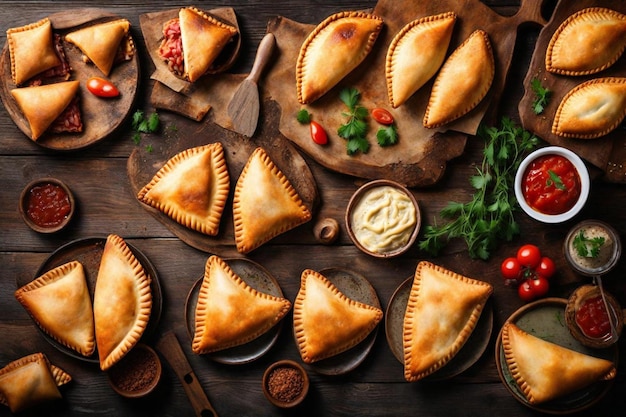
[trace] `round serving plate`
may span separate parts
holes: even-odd
[[[281,321],[261,336],[245,344],[207,354],[206,356],[219,363],[233,365],[249,363],[259,358],[269,351],[275,343],[279,336],[283,321]],[[281,287],[274,277],[263,267],[255,262],[245,258],[223,259],[233,271],[237,275],[251,287],[258,291],[277,297],[284,297]],[[185,319],[190,340],[192,340],[195,332],[195,310],[203,279],[203,275],[194,284],[188,294],[185,306]]]
[[[101,258],[107,239],[98,237],[75,240],[57,248],[41,265],[33,278],[36,279],[48,271],[71,261],[79,261],[83,266],[84,272],[92,302]],[[154,335],[159,323],[162,310],[162,294],[158,275],[156,269],[147,257],[138,249],[126,241],[127,245],[144,269],[146,273],[150,278],[150,286],[152,294],[152,309],[150,319],[141,340],[145,341]],[[63,345],[51,337],[37,325],[47,341],[60,351],[69,356],[88,362],[99,363],[97,350],[90,356],[85,356]],[[21,282],[18,277],[17,285],[19,289],[30,281]]]
[[[487,348],[491,337],[493,326],[493,308],[490,298],[486,304],[475,328],[468,340],[458,353],[444,366],[422,380],[427,381],[433,381],[449,379],[465,371],[478,361]],[[400,363],[404,364],[403,337],[403,323],[413,280],[412,275],[397,287],[388,305],[386,315],[386,334],[389,347]]]
[[[618,358],[618,351],[616,345],[606,349],[596,349],[585,347],[572,336],[567,326],[565,317],[566,299],[558,298],[546,298],[525,305],[512,314],[506,321],[515,324],[523,330],[542,339],[581,353],[610,360],[617,364]],[[496,340],[495,351],[496,364],[502,382],[515,399],[530,408],[544,413],[555,414],[567,414],[581,411],[590,407],[602,398],[612,386],[613,380],[598,382],[584,389],[554,400],[538,405],[532,405],[526,399],[511,374],[507,366],[502,345],[502,332],[501,329]]]

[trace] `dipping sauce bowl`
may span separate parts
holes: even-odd
[[[68,225],[74,214],[76,205],[74,197],[69,187],[64,183],[58,179],[46,177],[32,181],[22,191],[19,204],[19,210],[25,223],[33,230],[40,233],[53,233],[61,230]]]

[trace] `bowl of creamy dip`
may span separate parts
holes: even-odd
[[[418,203],[413,194],[404,186],[394,181],[388,180],[375,180],[362,185],[353,195],[348,204],[345,216],[345,223],[348,234],[355,245],[363,252],[374,257],[387,258],[398,256],[406,252],[414,243],[418,235],[421,223],[421,216]]]
[[[586,276],[593,276],[602,275],[608,272],[615,267],[621,255],[621,241],[618,233],[611,225],[599,220],[585,220],[575,225],[569,232],[564,242],[564,246],[563,250],[565,257],[573,269],[579,273]]]

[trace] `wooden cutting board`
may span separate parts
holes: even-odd
[[[622,56],[613,66],[599,73],[579,77],[565,76],[548,73],[545,69],[545,54],[550,40],[557,29],[569,16],[578,11],[590,7],[606,7],[626,14],[626,3],[622,0],[582,0],[572,1],[560,0],[557,5],[549,22],[542,30],[538,38],[530,65],[524,81],[525,93],[519,104],[519,112],[524,128],[533,132],[551,144],[560,146],[570,149],[594,166],[604,172],[604,179],[611,182],[626,183],[626,137],[623,124],[615,130],[604,137],[593,139],[562,138],[551,133],[551,127],[558,107],[564,96],[578,84],[591,79],[611,76],[626,77],[626,55]],[[532,110],[532,105],[535,95],[530,86],[533,78],[538,78],[543,86],[551,90],[552,94],[547,107],[541,115],[536,115]]]

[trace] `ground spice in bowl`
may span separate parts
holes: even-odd
[[[137,345],[117,364],[110,369],[108,373],[108,377],[111,384],[115,391],[124,396],[129,397],[138,397],[146,395],[154,389],[160,379],[161,369],[161,364],[156,352],[147,346],[143,345]]]
[[[300,403],[307,394],[309,381],[305,370],[298,364],[292,361],[280,361],[271,365],[266,371],[264,377],[264,392],[267,398],[275,405],[281,407],[291,407]]]

